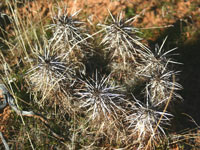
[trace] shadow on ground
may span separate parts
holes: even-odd
[[[198,126],[190,120],[193,118],[196,124],[200,125],[200,70],[200,34],[196,34],[195,36],[190,39],[187,39],[183,38],[183,33],[182,29],[188,25],[187,23],[181,22],[179,19],[178,21],[174,23],[174,27],[166,29],[155,41],[150,41],[150,45],[154,45],[155,43],[159,43],[159,46],[163,40],[167,35],[169,37],[168,38],[165,44],[166,48],[167,49],[171,48],[178,47],[178,50],[176,52],[180,54],[180,55],[176,57],[176,61],[183,63],[183,65],[181,65],[176,69],[181,70],[181,72],[179,76],[179,81],[178,81],[183,87],[184,88],[180,93],[184,100],[180,103],[175,103],[172,110],[175,117],[176,126],[175,129],[176,131],[180,131],[187,128],[193,128]],[[193,117],[191,118],[189,116]]]
[[[192,117],[195,120],[198,125],[200,125],[200,99],[200,35],[199,35],[192,40],[187,42],[181,46],[180,46],[179,50],[180,54],[180,61],[184,63],[184,64],[182,67],[182,72],[180,78],[180,83],[183,85],[184,89],[181,93],[184,99],[184,101],[180,106],[180,110],[185,113],[186,113]]]

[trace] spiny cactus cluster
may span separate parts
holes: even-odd
[[[75,89],[77,90],[76,94],[79,95],[80,103],[80,107],[83,108],[88,108],[87,112],[92,112],[92,114],[91,118],[94,119],[102,115],[107,119],[108,116],[111,116],[116,114],[117,109],[123,109],[116,103],[122,103],[124,100],[124,95],[122,94],[120,94],[121,89],[120,87],[109,84],[108,85],[109,76],[106,77],[104,76],[100,78],[99,76],[98,78],[98,74],[96,71],[95,77],[94,79],[90,78],[85,80],[86,81],[82,80],[80,81],[83,85],[84,86],[79,89]]]
[[[168,105],[170,100],[182,99],[176,91],[183,87],[174,80],[179,72],[175,71],[173,65],[178,64],[170,57],[175,49],[164,51],[163,47],[167,39],[166,37],[161,46],[156,46],[155,50],[151,50],[146,45],[142,43],[142,39],[138,35],[139,29],[133,27],[132,23],[136,18],[132,18],[127,20],[123,18],[121,12],[116,18],[109,12],[111,19],[105,24],[97,24],[102,28],[102,32],[97,31],[101,38],[100,40],[96,37],[91,36],[84,27],[84,23],[77,18],[80,11],[76,12],[71,15],[65,11],[59,9],[58,14],[53,17],[54,24],[48,25],[52,31],[52,37],[46,42],[44,42],[44,46],[39,46],[35,48],[35,63],[26,74],[34,91],[39,92],[49,100],[53,100],[53,97],[47,95],[56,95],[59,90],[63,93],[70,95],[69,107],[76,110],[77,114],[84,114],[85,119],[87,120],[88,132],[92,130],[100,132],[99,136],[103,136],[107,138],[112,137],[113,132],[107,132],[114,130],[111,125],[109,130],[108,125],[113,124],[117,129],[114,134],[121,136],[121,146],[139,141],[135,144],[142,149],[151,137],[151,141],[158,141],[166,132],[164,128],[166,125],[170,125],[170,120],[173,115],[164,111],[165,106]],[[108,62],[106,67],[93,68],[93,75],[89,72],[86,64],[96,62],[89,62],[87,50],[90,49],[90,53],[96,53],[95,48],[91,47],[96,41],[100,41],[99,46],[104,54],[99,54]],[[140,94],[141,100],[136,100],[137,95],[132,91],[132,97],[128,92],[130,87],[133,89],[137,89],[141,90]],[[64,101],[64,96],[61,96],[59,101]],[[111,139],[108,141],[115,141],[115,139]]]

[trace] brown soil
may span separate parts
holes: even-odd
[[[178,21],[185,23],[189,25],[192,24],[196,29],[200,27],[200,20],[199,16],[200,12],[200,0],[192,0],[188,1],[182,0],[177,1],[165,0],[157,1],[159,0],[151,0],[153,1],[145,0],[94,0],[63,0],[59,2],[55,3],[54,1],[44,0],[33,0],[35,1],[28,2],[19,6],[18,10],[21,15],[22,19],[34,20],[38,23],[38,20],[45,20],[46,16],[50,18],[54,14],[52,10],[58,6],[62,7],[66,6],[68,11],[72,14],[76,11],[81,9],[81,13],[80,13],[79,17],[81,17],[86,21],[90,20],[91,22],[95,23],[99,22],[103,22],[107,16],[109,16],[108,9],[115,15],[122,11],[124,12],[128,10],[129,7],[136,14],[140,14],[140,17],[137,18],[134,23],[134,26],[141,28],[161,27],[161,30],[165,30],[165,27],[173,24]],[[185,33],[187,38],[190,38],[196,31],[190,32]],[[154,30],[154,35],[152,39],[156,39],[159,33]],[[132,15],[128,17],[133,17]]]
[[[7,127],[11,112],[10,108],[8,107],[7,107],[2,111],[4,112],[0,112],[0,133],[1,131],[6,138],[8,135],[8,131]],[[1,139],[0,142],[1,144]]]
[[[59,6],[61,7],[66,6],[70,12],[73,12],[81,9],[83,14],[84,13],[90,16],[94,16],[94,21],[100,21],[104,20],[107,15],[108,17],[108,9],[115,15],[124,10],[128,7],[130,8],[134,8],[136,14],[140,14],[143,10],[144,12],[141,17],[144,19],[138,21],[146,26],[144,27],[151,27],[154,25],[162,25],[168,23],[173,23],[174,20],[183,18],[188,15],[195,19],[195,16],[200,13],[200,8],[193,8],[193,5],[200,5],[200,1],[196,0],[184,1],[185,0],[173,1],[169,0],[161,1],[154,0],[150,1],[146,0],[147,1],[139,0],[84,0],[64,0],[55,4],[55,2],[47,0],[33,0],[35,1],[29,2],[19,9],[23,16],[36,18],[50,15],[52,8]],[[192,9],[196,9],[193,12]]]
[[[10,108],[8,107],[7,107],[2,110],[0,110],[0,132],[2,132],[6,138],[8,136],[8,132],[7,127],[11,112]],[[3,98],[1,89],[0,92],[0,98]],[[0,144],[2,142],[0,139]]]

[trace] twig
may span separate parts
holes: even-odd
[[[3,136],[2,132],[0,132],[0,137],[5,147],[5,150],[9,150],[9,147],[6,141]]]
[[[47,120],[43,117],[41,115],[37,114],[32,111],[23,111],[19,110],[17,106],[15,105],[14,100],[15,100],[13,96],[11,95],[10,94],[8,90],[6,88],[4,84],[0,84],[0,89],[1,89],[4,96],[4,100],[5,99],[7,103],[5,104],[9,104],[9,105],[18,115],[23,116],[32,117],[40,119],[49,130],[50,130],[54,137],[58,138],[59,140],[63,140],[64,142],[64,138],[59,135],[52,130],[49,125]]]

